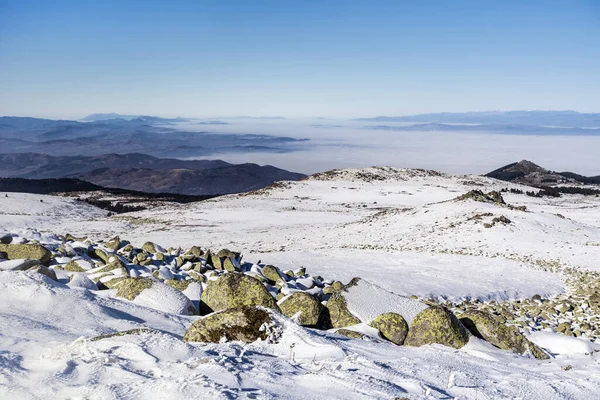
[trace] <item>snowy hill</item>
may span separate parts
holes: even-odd
[[[498,349],[474,337],[460,351],[435,344],[414,349],[378,340],[352,340],[330,333],[286,324],[284,342],[274,345],[261,342],[194,345],[179,340],[195,317],[164,313],[113,297],[109,291],[76,290],[31,272],[0,272],[0,361],[0,398],[40,397],[152,398],[158,393],[169,393],[169,398],[289,398],[296,399],[403,398],[522,398],[533,399],[596,398],[600,385],[595,327],[600,327],[595,308],[578,296],[600,270],[600,197],[564,194],[561,198],[535,198],[501,189],[532,190],[523,186],[486,177],[449,175],[433,171],[375,167],[332,171],[294,182],[279,182],[258,191],[187,204],[171,204],[149,210],[107,217],[105,212],[81,202],[50,196],[0,193],[0,231],[43,241],[47,232],[107,240],[117,234],[137,247],[148,241],[171,247],[227,248],[243,252],[245,261],[274,264],[282,270],[294,270],[302,266],[313,273],[347,282],[356,276],[380,289],[381,298],[367,299],[382,307],[398,294],[443,302],[458,313],[466,304],[485,307],[512,307],[526,335],[553,356],[549,361],[536,360]],[[537,295],[557,310],[568,302],[574,309],[553,314],[544,320],[530,312],[531,298]],[[92,337],[133,328],[148,328],[158,331],[91,341]],[[358,315],[369,314],[364,294],[348,299],[350,308]],[[570,336],[554,333],[565,320],[573,327]],[[485,195],[496,191],[503,199]]]

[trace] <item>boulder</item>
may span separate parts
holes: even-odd
[[[430,306],[417,314],[411,322],[404,344],[408,346],[419,346],[436,343],[451,347],[458,349],[463,347],[469,341],[469,335],[466,329],[453,313],[446,309],[440,306]]]
[[[120,240],[119,236],[115,236],[115,237],[106,242],[104,246],[114,251],[116,251],[122,247],[126,246],[129,243],[123,242]]]
[[[274,342],[278,339],[270,327],[275,324],[270,314],[267,310],[261,308],[250,306],[242,306],[227,309],[216,312],[206,316],[194,322],[186,332],[182,340],[188,342],[204,342],[219,343],[223,341],[240,341],[246,343],[250,343],[260,339]]]
[[[334,293],[326,304],[326,320],[324,328],[325,328],[329,325],[334,328],[340,328],[358,324],[362,322],[348,310],[346,299],[339,293]]]
[[[70,277],[70,281],[67,285],[72,288],[76,287],[81,288],[92,290],[98,290],[98,286],[91,280],[87,276],[85,273],[75,273]]]
[[[86,270],[80,264],[73,260],[64,265],[63,268],[65,271],[78,272],[85,272]]]
[[[522,355],[530,351],[537,359],[546,359],[549,357],[544,352],[531,342],[514,326],[508,326],[499,322],[490,314],[484,311],[476,310],[470,310],[460,316],[460,321],[473,335],[482,339],[503,350],[509,350]]]
[[[271,282],[276,282],[279,280],[285,280],[281,275],[276,267],[272,265],[264,265],[266,266],[262,267],[260,273]]]
[[[201,314],[207,314],[216,311],[242,306],[260,306],[280,310],[274,299],[264,285],[259,280],[244,274],[231,272],[226,273],[210,283],[202,295],[201,302]]]
[[[377,329],[381,334],[384,339],[388,340],[397,345],[403,345],[408,333],[408,325],[405,319],[400,314],[389,312],[380,315],[368,325]]]
[[[316,327],[319,323],[323,309],[323,305],[313,296],[307,293],[301,292],[295,292],[288,296],[278,303],[280,309],[283,314],[290,318],[300,312],[297,322],[299,325],[311,327]]]
[[[59,281],[58,280],[57,276],[54,270],[42,265],[39,265],[34,267],[29,269],[29,270],[38,272],[39,273],[46,276],[51,279],[55,281]]]
[[[146,278],[127,278],[120,283],[116,295],[117,297],[121,297],[131,301],[135,299],[143,290],[151,287],[153,283],[152,279]]]
[[[0,234],[0,244],[11,244],[13,237],[9,234]]]
[[[142,249],[149,253],[152,253],[163,252],[163,249],[159,246],[154,243],[150,242],[147,242],[142,245]]]
[[[19,259],[38,260],[43,264],[48,264],[52,258],[52,253],[44,247],[38,244],[0,244],[0,252],[6,253],[9,260]]]

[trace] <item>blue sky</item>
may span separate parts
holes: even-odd
[[[208,117],[242,115],[281,115],[289,117],[327,116],[342,117],[415,114],[429,112],[504,109],[573,109],[586,112],[600,111],[600,0],[480,1],[327,1],[208,1],[102,1],[0,0],[0,115],[29,115],[71,119],[98,112]]]

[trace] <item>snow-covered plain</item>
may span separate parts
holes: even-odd
[[[504,300],[541,295],[546,298],[568,290],[560,273],[552,272],[546,265],[559,265],[600,271],[600,199],[573,195],[551,200],[504,193],[507,204],[527,207],[527,212],[469,200],[457,202],[452,199],[473,189],[486,191],[504,188],[526,188],[476,176],[452,176],[425,171],[376,168],[344,171],[280,185],[251,194],[233,195],[193,204],[167,206],[140,212],[107,217],[105,212],[77,201],[49,196],[14,194],[0,196],[0,232],[14,232],[26,237],[40,237],[35,231],[87,235],[95,239],[107,239],[117,234],[139,246],[148,240],[167,246],[227,248],[244,252],[244,259],[275,264],[283,270],[304,266],[312,273],[347,281],[356,275],[393,293],[457,301],[468,298]],[[179,340],[194,318],[165,313],[78,287],[69,288],[31,272],[0,271],[0,398],[278,398],[308,399],[391,398],[485,399],[508,398],[533,399],[595,399],[600,389],[600,369],[596,344],[549,332],[536,332],[530,339],[556,355],[549,361],[540,361],[502,351],[474,338],[461,351],[433,345],[419,348],[399,347],[383,341],[350,340],[331,333],[308,330],[287,322],[283,343],[192,345]],[[142,326],[159,331],[90,341],[92,337]],[[511,220],[511,224],[482,225],[501,215]]]

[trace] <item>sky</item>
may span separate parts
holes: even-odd
[[[0,115],[76,118],[99,112],[191,117],[210,117],[242,115],[300,117],[327,116],[345,118],[384,115],[405,115],[443,111],[454,112],[505,109],[571,109],[583,112],[600,112],[600,0],[410,1],[358,1],[354,0],[254,1],[153,1],[105,1],[0,0]]]

